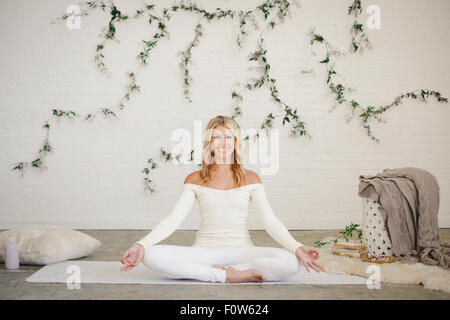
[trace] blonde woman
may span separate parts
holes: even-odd
[[[304,245],[293,238],[285,227],[274,214],[268,202],[262,182],[258,175],[252,171],[243,168],[243,146],[239,124],[232,118],[225,116],[218,116],[209,121],[206,130],[201,170],[193,172],[187,176],[181,189],[181,195],[170,213],[147,235],[138,241],[123,254],[121,261],[124,265],[120,271],[129,271],[142,261],[148,268],[165,277],[179,279],[193,279],[214,282],[257,282],[282,280],[298,272],[300,259],[308,272],[310,267],[318,272],[324,268],[315,261],[319,255],[318,251]],[[166,245],[156,245],[161,241],[171,235],[180,225],[192,208],[196,198],[201,211],[201,225],[192,246]],[[266,247],[258,247],[253,244],[246,226],[247,213],[250,200],[256,208],[269,235],[281,244],[284,248]]]

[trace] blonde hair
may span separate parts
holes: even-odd
[[[232,167],[234,174],[234,181],[236,186],[241,186],[246,179],[244,172],[244,144],[241,138],[241,129],[239,125],[232,117],[219,115],[209,121],[206,128],[205,139],[203,145],[202,164],[202,168],[200,171],[200,177],[202,184],[211,178],[210,170],[215,161],[214,156],[214,152],[211,147],[211,142],[214,129],[219,126],[226,127],[230,130],[234,137],[234,146]]]

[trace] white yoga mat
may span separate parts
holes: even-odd
[[[123,266],[120,261],[82,261],[70,260],[44,266],[26,279],[27,282],[73,283],[77,283],[76,280],[79,274],[79,283],[97,283],[120,284],[176,284],[180,285],[189,284],[230,285],[253,284],[337,284],[367,284],[367,279],[363,277],[348,275],[330,273],[322,271],[319,273],[311,269],[308,273],[304,267],[300,268],[298,273],[288,278],[281,281],[267,281],[260,283],[251,282],[239,283],[226,283],[212,282],[188,279],[174,279],[166,278],[152,271],[142,264],[140,264],[128,272],[120,271]]]

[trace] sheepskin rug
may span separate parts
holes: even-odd
[[[351,258],[343,256],[333,255],[331,252],[332,242],[316,249],[319,251],[319,256],[318,263],[324,267],[327,272],[342,274],[356,275],[368,278],[372,275],[373,271],[367,272],[369,265],[377,265],[380,269],[380,284],[382,288],[382,282],[396,284],[422,284],[427,289],[447,292],[450,293],[450,271],[437,266],[431,266],[420,263],[404,263],[397,261],[390,263],[370,263],[358,258]],[[324,242],[333,241],[335,237],[329,236],[320,241]],[[345,239],[338,238],[338,242],[345,242]]]

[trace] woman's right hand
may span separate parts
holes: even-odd
[[[128,249],[126,250],[121,259],[122,264],[127,264],[121,268],[120,271],[128,271],[130,270],[140,263],[145,252],[145,248],[140,244],[136,243]]]

